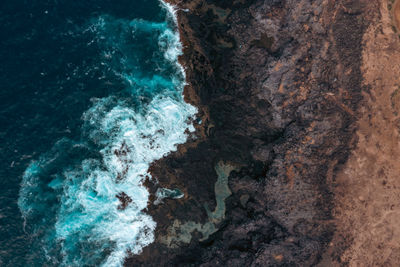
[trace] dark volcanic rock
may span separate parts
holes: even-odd
[[[327,1],[323,0],[273,0],[233,1],[171,0],[178,8],[177,13],[184,53],[180,60],[186,69],[188,85],[185,89],[186,100],[198,107],[202,123],[197,125],[196,138],[179,147],[179,151],[153,164],[150,171],[159,181],[158,185],[148,184],[153,194],[157,187],[179,188],[186,196],[178,200],[165,200],[163,204],[150,206],[149,211],[157,222],[156,242],[145,248],[141,255],[133,256],[126,261],[126,266],[171,266],[188,265],[215,266],[223,264],[230,266],[309,266],[317,263],[331,239],[335,228],[332,222],[332,182],[336,171],[346,160],[352,144],[358,105],[362,99],[361,92],[369,89],[361,87],[361,65],[362,36],[373,14],[368,12],[372,1],[354,0]],[[216,189],[217,175],[216,166],[221,161],[238,167],[230,173],[228,185],[232,194],[225,200],[226,210],[223,217],[212,221],[209,210],[217,210]],[[172,224],[181,225],[192,221],[189,232],[191,237],[185,242],[166,243],[166,237],[185,233],[182,227],[171,232]],[[206,233],[205,225],[214,225],[215,229]]]

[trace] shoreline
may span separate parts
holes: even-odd
[[[248,3],[216,4],[197,0],[179,1],[168,1],[178,6],[176,13],[180,39],[183,50],[178,60],[186,72],[185,101],[197,107],[203,123],[195,125],[198,137],[178,146],[178,150],[153,163],[149,171],[160,180],[158,185],[146,184],[154,194],[156,187],[179,188],[185,195],[180,199],[165,199],[163,204],[149,206],[148,211],[157,223],[156,241],[144,249],[143,254],[128,258],[125,265],[129,265],[219,264],[264,266],[294,264],[306,266],[320,263],[322,257],[333,263],[351,245],[351,238],[347,237],[337,244],[333,252],[329,250],[331,240],[341,225],[336,225],[335,216],[337,178],[357,143],[356,133],[361,115],[359,108],[365,105],[364,94],[370,90],[363,82],[362,62],[363,38],[369,24],[377,15],[375,4],[365,0],[350,2],[343,1],[338,5],[321,0],[316,2],[305,0],[284,4],[256,0]],[[221,161],[239,167],[225,174],[230,195],[226,195],[223,220],[215,225],[211,235],[204,237],[204,227],[210,226],[207,215],[222,202],[216,187],[220,177],[215,170]],[[175,242],[172,248],[162,242],[168,237]],[[353,25],[350,35],[347,25]]]

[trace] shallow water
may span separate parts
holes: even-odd
[[[193,125],[188,124],[196,109],[183,101],[184,72],[176,60],[181,48],[171,12],[157,1],[105,1],[73,3],[66,1],[20,3],[11,1],[3,4],[1,18],[9,23],[1,27],[2,43],[2,57],[5,62],[1,70],[1,121],[5,128],[1,133],[3,158],[1,204],[1,232],[0,259],[3,266],[29,265],[34,266],[50,265],[71,266],[93,265],[120,266],[128,252],[137,253],[154,240],[155,221],[143,211],[147,207],[148,193],[143,184],[149,164],[176,149],[176,145],[186,141],[185,130],[194,131]]]

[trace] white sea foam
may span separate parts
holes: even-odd
[[[152,218],[144,212],[148,204],[149,194],[143,183],[146,177],[150,177],[148,170],[151,163],[176,150],[178,144],[184,143],[187,138],[186,131],[193,132],[194,126],[186,122],[197,113],[196,108],[184,102],[182,92],[185,81],[183,69],[177,61],[182,49],[177,32],[166,23],[157,23],[140,20],[134,20],[128,23],[133,30],[150,31],[159,31],[158,43],[166,61],[175,66],[174,76],[166,77],[155,74],[145,77],[140,73],[134,73],[130,67],[116,68],[131,86],[137,86],[137,93],[143,87],[156,88],[165,88],[160,92],[156,91],[148,103],[133,105],[126,99],[118,99],[114,96],[97,99],[93,105],[83,116],[86,142],[92,142],[102,147],[98,157],[91,157],[83,160],[44,180],[40,180],[54,169],[53,165],[71,142],[60,142],[52,152],[44,155],[30,166],[25,172],[20,192],[19,205],[24,217],[46,216],[46,204],[48,199],[57,198],[57,206],[48,209],[48,214],[54,213],[53,218],[43,218],[43,226],[34,234],[39,235],[45,233],[41,242],[48,244],[44,249],[49,256],[56,245],[60,244],[61,258],[58,264],[64,266],[100,265],[107,266],[122,266],[128,251],[134,254],[140,253],[143,248],[154,241],[154,231],[156,224]],[[89,29],[94,32],[101,32],[107,25],[107,20],[102,17]],[[169,11],[169,16],[176,22],[173,6],[162,2],[163,6]],[[123,192],[127,198],[125,207],[117,197]],[[113,57],[113,53],[105,52],[106,57]],[[81,144],[72,142],[76,147]],[[116,41],[111,38],[110,43]]]
[[[93,226],[89,237],[99,242],[106,242],[110,240],[115,243],[113,251],[104,263],[104,266],[120,266],[127,250],[135,254],[139,253],[143,247],[153,242],[155,223],[151,217],[141,211],[147,207],[148,195],[146,188],[142,184],[150,163],[175,150],[177,144],[185,142],[186,138],[184,131],[187,127],[193,132],[193,126],[188,126],[185,120],[195,112],[194,107],[170,98],[157,97],[150,104],[144,114],[136,113],[127,107],[117,106],[103,116],[98,116],[100,110],[108,99],[103,99],[84,115],[94,124],[101,125],[100,129],[107,134],[112,142],[101,151],[106,169],[93,168],[100,163],[89,160],[82,163],[82,172],[65,172],[64,192],[56,228],[57,238],[64,240],[79,233],[87,225]],[[114,196],[120,192],[124,192],[134,201],[124,210],[118,210],[119,201]],[[120,150],[129,151],[123,158],[114,152]],[[116,177],[123,172],[127,173],[120,181],[116,182]],[[68,245],[63,253],[68,254]],[[83,174],[85,182],[81,182]]]
[[[161,6],[167,10],[167,15],[169,19],[172,19],[176,27],[177,23],[177,14],[176,16],[177,7],[173,5],[162,0],[160,0],[160,2]]]

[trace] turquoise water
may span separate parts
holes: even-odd
[[[143,183],[146,178],[153,179],[148,172],[149,164],[175,150],[177,145],[185,142],[187,138],[185,131],[194,132],[194,127],[188,122],[195,116],[196,108],[184,102],[182,94],[185,79],[183,70],[177,61],[181,48],[171,7],[160,3],[159,14],[165,20],[157,21],[141,18],[128,19],[105,14],[90,17],[80,25],[78,31],[91,36],[86,45],[97,45],[99,53],[91,68],[106,69],[121,82],[116,86],[113,81],[106,82],[109,86],[119,88],[108,95],[101,97],[92,97],[90,107],[80,115],[81,124],[78,135],[61,137],[48,151],[35,157],[23,173],[18,202],[24,221],[24,230],[29,235],[31,249],[28,253],[27,262],[35,266],[47,265],[68,266],[121,266],[128,253],[138,254],[146,246],[153,242],[156,223],[145,211],[148,204],[149,194]],[[95,79],[109,80],[106,74]]]

